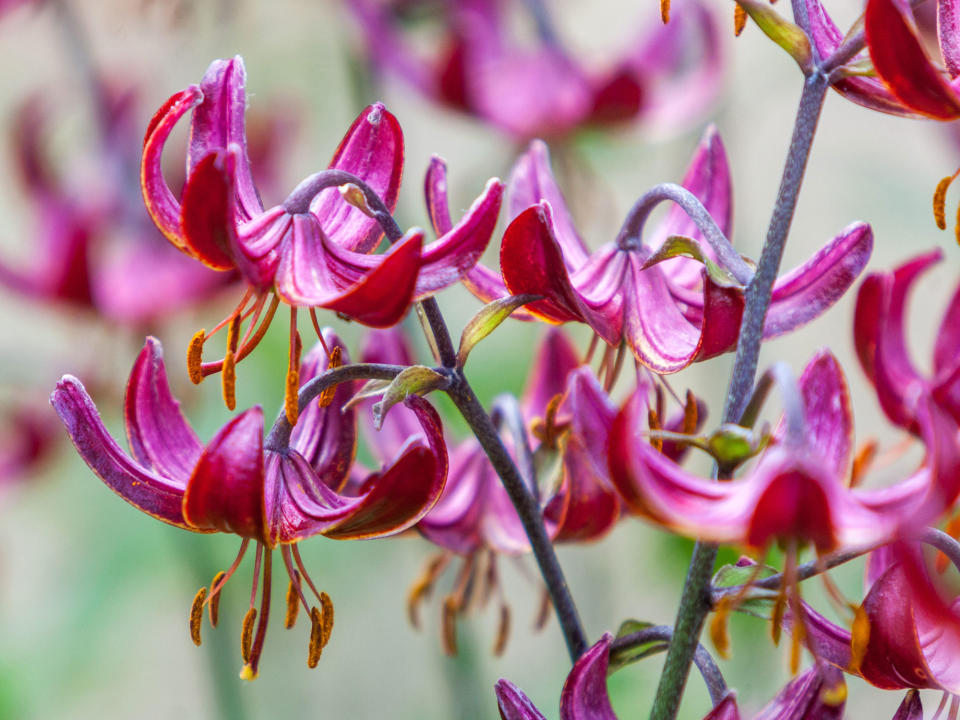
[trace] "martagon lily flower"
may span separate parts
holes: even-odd
[[[674,131],[713,105],[723,87],[723,46],[715,17],[706,6],[695,0],[677,3],[669,26],[652,19],[622,55],[599,71],[588,67],[565,50],[542,5],[534,15],[538,37],[531,47],[510,36],[506,3],[501,0],[454,0],[443,7],[443,36],[432,56],[424,56],[421,43],[406,37],[391,3],[380,0],[355,0],[347,4],[363,30],[367,54],[377,69],[397,76],[426,97],[482,119],[520,141],[538,137],[561,138],[584,126],[639,120],[653,128]]]
[[[464,280],[469,289],[485,301],[511,294],[535,294],[545,298],[527,305],[528,314],[552,323],[585,322],[612,347],[626,342],[639,362],[659,373],[674,373],[690,364],[725,352],[735,347],[744,305],[743,288],[754,273],[727,242],[732,226],[731,182],[725,153],[717,131],[711,127],[702,138],[681,186],[659,186],[639,200],[626,220],[616,240],[591,253],[579,235],[550,169],[546,146],[536,141],[516,165],[509,180],[509,209],[512,220],[503,237],[500,255],[502,278],[479,264]],[[776,281],[765,325],[766,338],[784,334],[819,316],[843,294],[866,264],[872,248],[872,233],[868,225],[854,222],[806,262]],[[678,202],[652,237],[643,238],[642,229],[650,210],[665,198]],[[444,193],[435,192],[430,207],[444,209],[447,203]],[[676,254],[695,253],[711,265],[708,273],[702,263]],[[442,168],[434,166],[433,172],[440,177]],[[448,223],[437,224],[438,232]]]
[[[818,664],[789,682],[769,704],[756,715],[754,720],[838,720],[842,717],[846,696],[846,687],[841,672],[826,664]],[[609,633],[581,656],[566,679],[560,697],[560,720],[618,720],[610,702],[607,688],[609,657],[613,637]],[[544,716],[518,687],[508,680],[502,679],[496,683],[496,692],[501,718],[505,720],[546,720]],[[733,691],[728,691],[703,720],[741,720]]]
[[[243,622],[241,678],[256,678],[270,610],[273,551],[278,547],[291,582],[287,594],[286,627],[293,627],[301,604],[312,620],[307,664],[314,668],[333,627],[333,606],[327,594],[319,591],[303,565],[296,543],[317,534],[337,539],[366,539],[394,534],[416,523],[438,499],[447,475],[447,457],[438,416],[426,401],[414,396],[405,401],[420,422],[420,429],[379,472],[368,475],[359,493],[343,494],[355,452],[356,432],[354,411],[340,411],[353,392],[349,382],[337,388],[328,408],[307,400],[300,422],[291,430],[284,420],[289,444],[275,431],[264,442],[262,409],[254,406],[227,423],[205,447],[182,416],[169,388],[159,341],[149,337],[131,372],[123,407],[131,455],[124,453],[108,433],[80,381],[65,375],[50,398],[80,455],[109,488],[143,512],[176,527],[200,533],[229,532],[243,538],[236,560],[196,594],[190,614],[190,635],[198,645],[204,605],[208,606],[211,624],[216,625],[220,592],[240,563],[252,540],[257,546],[251,605]],[[319,346],[304,358],[303,377],[307,379],[325,368],[326,356]],[[259,611],[253,605],[258,581],[263,581]],[[328,331],[327,346],[341,347],[337,338]],[[305,588],[314,594],[318,607],[308,600]]]
[[[234,407],[234,367],[260,341],[281,299],[292,307],[286,405],[289,420],[295,422],[299,342],[296,326],[297,307],[309,308],[318,331],[314,308],[326,308],[370,326],[385,327],[396,324],[412,303],[456,282],[478,259],[493,232],[502,193],[501,182],[492,180],[458,225],[424,248],[422,232],[415,230],[403,236],[390,215],[397,201],[403,163],[403,136],[397,119],[379,103],[369,106],[357,117],[335,153],[329,169],[305,179],[282,204],[264,210],[253,180],[244,133],[245,71],[241,58],[213,61],[200,84],[173,95],[155,115],[145,136],[141,179],[144,198],[155,223],[174,245],[204,264],[217,270],[239,269],[249,287],[237,307],[212,333],[198,332],[189,346],[188,367],[193,382],[222,370],[226,405]],[[180,203],[164,180],[160,163],[163,148],[176,122],[193,109],[186,183]],[[227,351],[223,361],[202,363],[202,345],[215,331],[227,326]],[[384,255],[371,255],[385,232],[393,246]],[[250,321],[242,338],[239,331],[244,321]],[[271,296],[263,321],[257,326]]]
[[[620,503],[607,475],[605,452],[607,433],[617,410],[587,366],[581,366],[577,353],[558,328],[547,334],[538,351],[521,400],[504,394],[493,401],[493,418],[502,426],[504,441],[513,453],[531,491],[540,501],[548,534],[554,542],[575,542],[595,540],[607,533],[620,518]],[[450,479],[438,503],[416,526],[423,536],[443,550],[430,559],[409,592],[408,610],[411,623],[419,628],[419,606],[455,558],[463,559],[452,590],[443,602],[445,651],[456,653],[456,619],[474,608],[472,600],[499,600],[500,627],[493,650],[498,655],[505,649],[511,614],[499,580],[498,557],[530,553],[530,544],[516,511],[494,469],[477,440],[472,438],[450,446]],[[392,408],[377,433],[368,424],[370,445],[376,457],[390,456],[418,428],[414,415],[406,408]],[[399,330],[371,332],[362,358],[366,362],[412,365],[414,360]],[[558,466],[556,480],[537,479],[535,466]],[[545,592],[538,625],[546,620],[548,597]]]

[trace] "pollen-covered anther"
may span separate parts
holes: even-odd
[[[790,669],[791,675],[796,675],[799,670],[803,644],[806,639],[806,631],[805,624],[802,619],[802,609],[796,618],[791,636],[790,665]],[[795,603],[799,609],[799,603]]]
[[[236,406],[236,395],[235,391],[236,377],[236,355],[239,336],[240,314],[236,313],[231,318],[228,326],[227,347],[222,367],[221,378],[224,403],[229,410],[234,410]]]
[[[742,33],[746,25],[748,16],[745,9],[741,5],[737,4],[734,9],[734,32],[737,37]]]
[[[660,0],[660,14],[663,24],[668,24],[670,17],[670,0]]]
[[[202,370],[202,357],[203,345],[205,338],[205,329],[201,329],[194,334],[188,346],[187,357],[187,364],[188,376],[193,384],[198,384],[203,380],[204,376]]]
[[[698,413],[699,412],[696,398],[692,391],[687,390],[685,401],[682,434],[691,435],[696,432],[699,421]]]
[[[851,673],[858,673],[866,653],[870,635],[870,622],[865,610],[861,606],[856,610],[851,632],[851,655],[850,666],[846,669]]]
[[[290,629],[295,626],[299,611],[300,601],[300,596],[293,579],[289,581],[286,597],[286,611],[284,623],[286,628]]]
[[[326,592],[320,592],[320,600],[322,612],[322,640],[321,647],[326,647],[331,636],[334,623],[334,607],[331,599]]]
[[[933,215],[937,226],[942,230],[946,230],[945,204],[946,194],[950,186],[957,175],[956,174],[944,177],[937,184],[932,200]]]
[[[296,310],[292,309],[291,317],[290,339],[288,353],[288,366],[287,370],[284,403],[286,418],[291,425],[295,425],[299,415],[298,397],[300,361],[302,346],[301,340],[296,327]]]
[[[663,448],[663,438],[655,435],[663,429],[657,413],[655,409],[651,408],[648,411],[648,425],[651,432],[650,445],[659,452],[662,452]]]
[[[854,488],[860,484],[863,478],[876,456],[878,446],[876,440],[870,439],[865,441],[857,451],[853,460],[849,484],[849,487]]]
[[[444,651],[447,655],[453,656],[457,655],[456,621],[459,608],[457,600],[454,595],[449,595],[445,597],[442,608],[442,624],[441,628],[442,640]]]
[[[257,615],[257,610],[251,606],[246,613],[243,619],[241,637],[241,656],[245,664],[249,663],[251,657],[254,627]]]
[[[548,448],[555,450],[558,446],[558,442],[563,433],[568,428],[568,423],[557,423],[557,416],[558,410],[563,398],[563,394],[556,394],[548,402],[543,418],[535,418],[531,424],[531,433]]]
[[[833,685],[825,685],[821,692],[820,699],[826,705],[833,707],[838,707],[846,702],[848,692],[846,684],[841,677],[840,681]]]
[[[333,400],[338,386],[332,385],[320,393],[318,400],[319,407],[324,408],[329,407]],[[335,346],[329,355],[328,364],[328,369],[334,369],[342,366],[342,355],[340,346]]]
[[[323,646],[323,631],[324,621],[322,612],[318,607],[313,607],[310,614],[311,620],[311,629],[308,648],[308,655],[307,664],[311,669],[316,667],[322,654]]]
[[[203,614],[203,607],[207,592],[207,587],[201,587],[195,595],[191,608],[189,616],[189,623],[190,635],[192,640],[196,646],[201,646],[201,626]]]
[[[505,651],[510,630],[510,624],[511,616],[509,607],[503,602],[499,608],[499,619],[497,627],[497,632],[492,650],[493,655],[497,657],[501,656]]]
[[[729,617],[735,606],[735,598],[728,596],[724,596],[719,601],[710,622],[709,629],[711,640],[719,656],[724,659],[730,659],[730,641],[728,629]]]
[[[543,588],[540,594],[541,598],[537,613],[534,622],[534,630],[538,632],[544,628],[549,620],[551,610],[553,606],[551,597],[547,589]]]
[[[225,571],[221,571],[216,574],[211,582],[209,596],[207,600],[209,616],[211,626],[215,628],[218,624],[219,612],[220,595],[224,579],[226,575]]]

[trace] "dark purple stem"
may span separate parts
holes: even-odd
[[[756,272],[745,293],[745,306],[734,365],[724,407],[723,422],[734,422],[741,416],[753,386],[763,334],[763,329],[774,281],[777,275],[821,111],[829,85],[829,80],[820,67],[815,67],[805,80],[778,195]],[[678,608],[674,631],[653,705],[651,720],[675,720],[690,668],[706,616],[711,608],[711,578],[716,561],[717,545],[698,541],[694,548]]]

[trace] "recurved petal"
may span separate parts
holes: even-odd
[[[439,417],[427,401],[417,396],[410,396],[404,402],[418,414],[426,439],[411,441],[403,453],[387,468],[370,476],[361,486],[359,496],[346,498],[338,495],[317,480],[312,468],[297,452],[291,451],[282,457],[272,454],[279,466],[276,472],[269,473],[270,484],[279,483],[274,492],[268,492],[267,514],[270,519],[271,537],[282,543],[295,542],[315,534],[322,534],[337,539],[360,539],[381,537],[397,533],[416,523],[433,507],[442,492],[447,475],[447,457]]]
[[[291,433],[290,446],[297,451],[310,463],[321,482],[337,492],[341,491],[349,476],[357,447],[357,421],[355,408],[343,409],[355,391],[355,383],[347,382],[338,385],[329,406],[321,407],[317,401],[312,402],[300,413],[299,418]],[[303,357],[300,370],[301,386],[328,369],[329,360],[322,345],[318,342],[311,351]],[[349,364],[350,360],[347,349],[338,336],[328,327],[322,330],[327,347],[332,351],[336,347],[340,348],[342,364]]]
[[[421,299],[459,281],[477,262],[489,243],[495,228],[500,208],[504,184],[496,179],[491,179],[482,194],[474,202],[459,223],[423,249],[420,272],[416,283],[415,298]]]
[[[424,184],[426,206],[435,234],[439,237],[449,232],[453,226],[449,209],[446,162],[439,156],[433,155],[428,166]]]
[[[803,400],[810,447],[824,462],[832,474],[840,481],[846,477],[853,447],[853,418],[849,393],[843,372],[836,359],[829,350],[825,349],[818,352],[804,370],[799,381],[799,385]]]
[[[475,440],[468,440],[455,449],[452,456],[450,478],[438,502],[418,524],[417,528],[428,540],[441,547],[465,555],[481,547],[485,539],[482,526],[483,516],[491,510],[487,507],[489,491],[500,482],[483,451]]]
[[[516,685],[505,679],[500,679],[496,684],[495,688],[501,720],[546,720],[545,716],[534,706],[532,702]]]
[[[736,696],[733,691],[729,691],[724,697],[704,718],[704,720],[741,720],[741,716],[736,701]]]
[[[540,140],[533,140],[526,152],[515,163],[508,181],[508,216],[511,221],[529,207],[545,201],[550,204],[555,237],[560,245],[564,259],[571,272],[582,265],[588,259],[589,253],[577,231],[565,199],[556,182],[551,169],[549,151],[546,143]]]
[[[164,178],[162,170],[162,154],[164,146],[173,128],[179,119],[202,101],[203,95],[199,87],[192,86],[171,96],[155,114],[149,123],[144,140],[143,154],[141,162],[141,187],[146,207],[153,221],[168,240],[181,250],[185,250],[180,225],[180,204]]]
[[[522,410],[525,417],[530,418],[543,414],[552,398],[564,392],[566,388],[568,375],[581,363],[578,353],[564,332],[558,328],[550,327],[538,347],[521,401]]]
[[[843,717],[846,695],[845,683],[842,672],[830,665],[818,664],[797,676],[786,685],[775,698],[756,715],[754,720],[839,720]]]
[[[895,96],[911,109],[938,120],[952,120],[960,117],[960,99],[955,88],[945,79],[927,56],[918,37],[912,17],[908,18],[909,9],[901,6],[894,0],[868,0],[864,16],[867,45],[877,74]]]
[[[248,152],[245,125],[246,98],[245,93],[246,71],[240,55],[228,60],[224,59],[215,60],[208,68],[200,84],[204,100],[194,111],[187,154],[187,170],[189,175],[210,152],[224,151],[232,145],[238,146],[240,151],[236,169],[235,189],[245,221],[264,211],[257,192],[253,183]]]
[[[944,59],[947,70],[952,78],[956,78],[960,73],[960,2],[956,0],[939,0],[937,4],[937,27],[939,46]]]
[[[606,632],[599,641],[584,653],[576,663],[567,678],[561,691],[560,710],[561,720],[616,720],[616,716],[610,703],[607,687],[607,672],[609,661],[609,650],[614,636]]]
[[[816,253],[810,260],[779,278],[774,285],[764,329],[764,337],[774,337],[791,331],[816,318],[834,304],[852,284],[868,262],[873,247],[873,235],[869,225],[862,223],[853,223]]]
[[[218,530],[271,544],[266,532],[264,506],[263,411],[257,406],[238,415],[219,430],[204,450],[188,482],[183,500],[183,515],[189,525],[194,528]]]
[[[231,192],[234,183],[225,166],[226,154],[219,151],[213,151],[195,163],[184,187],[180,221],[184,250],[214,270],[228,270],[236,267],[234,249],[236,245],[231,208]]]
[[[172,396],[166,374],[161,343],[155,338],[149,336],[134,365],[128,380],[124,402],[124,417],[128,441],[133,455],[140,463],[165,477],[169,477],[185,487],[203,450],[203,446],[181,413],[178,401]]]
[[[334,154],[329,167],[351,173],[363,180],[377,193],[391,212],[395,209],[401,180],[404,156],[403,134],[397,119],[379,102],[364,109],[348,130]],[[368,253],[375,248],[382,234],[378,222],[342,200],[337,188],[328,188],[317,195],[311,203],[310,210],[320,221],[324,231],[333,243],[343,248],[360,253]]]
[[[63,377],[52,394],[50,401],[63,422],[79,454],[93,471],[112,490],[138,509],[164,522],[186,529],[195,529],[186,522],[182,512],[184,484],[174,478],[165,477],[146,468],[123,452],[107,431],[95,406],[79,380],[68,375]]]

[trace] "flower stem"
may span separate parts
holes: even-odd
[[[587,645],[578,614],[551,541],[546,532],[540,508],[527,488],[515,464],[505,448],[493,423],[460,370],[456,370],[453,383],[447,392],[482,446],[516,509],[529,540],[561,626],[571,659],[574,663],[586,649]]]
[[[723,422],[734,422],[742,413],[754,382],[767,310],[769,305],[774,281],[777,275],[820,114],[829,85],[827,77],[818,66],[805,79],[788,154],[777,198],[756,272],[745,293],[745,307],[732,374],[724,406]],[[673,720],[676,716],[704,621],[710,609],[710,580],[716,560],[717,545],[697,542],[694,549],[681,597],[671,641],[653,705],[651,720]]]

